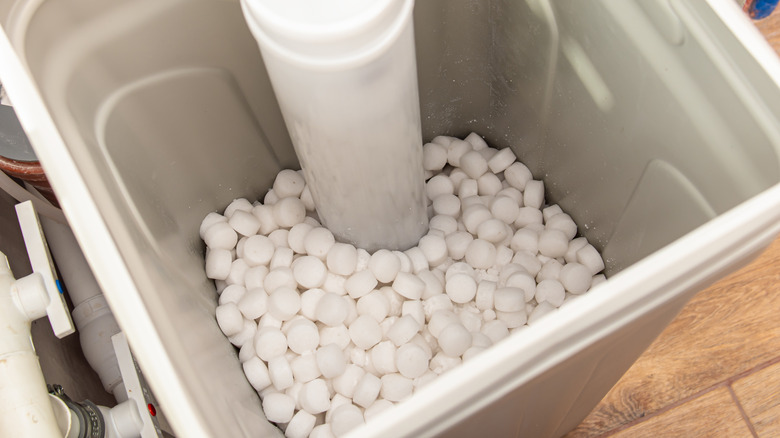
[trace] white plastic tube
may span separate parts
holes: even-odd
[[[405,249],[414,246],[427,229],[427,220],[422,161],[422,142],[412,16],[414,0],[242,0],[242,7],[250,29],[257,40],[278,101],[321,220],[338,239],[372,251],[380,248]]]

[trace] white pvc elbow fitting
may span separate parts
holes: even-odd
[[[338,239],[372,251],[382,248],[403,250],[413,246],[427,230],[427,219],[422,162],[422,142],[412,15],[414,0],[242,0],[242,8],[250,29],[257,40],[279,104],[322,223],[331,230]]]

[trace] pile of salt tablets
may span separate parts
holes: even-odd
[[[248,381],[259,392],[266,417],[291,437],[339,437],[411,395],[427,383],[527,325],[531,325],[604,280],[601,254],[583,237],[577,237],[577,224],[556,205],[544,205],[544,187],[508,148],[499,150],[490,147],[475,132],[463,139],[440,136],[423,146],[430,222],[429,231],[414,248],[404,251],[379,250],[371,254],[350,244],[337,242],[332,233],[319,224],[311,194],[300,171],[282,170],[261,203],[236,198],[221,214],[209,213],[201,224],[200,233],[207,246],[205,266],[207,276],[215,281],[220,296],[215,319],[223,332],[237,348]]]

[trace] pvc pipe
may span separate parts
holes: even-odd
[[[5,255],[0,252],[0,320],[2,324],[0,328],[0,436],[27,437],[40,437],[61,436],[40,366],[32,344],[30,333],[30,322],[15,305],[10,292],[15,280],[12,274]]]
[[[242,0],[241,4],[249,27],[258,42],[276,96],[322,223],[331,230],[338,239],[372,251],[381,248],[404,250],[415,245],[428,228],[422,159],[422,141],[412,16],[414,0],[330,0]]]

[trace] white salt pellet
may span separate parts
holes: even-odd
[[[326,326],[320,327],[320,345],[323,346],[330,344],[335,344],[342,350],[346,349],[351,341],[347,327],[344,324],[331,327]]]
[[[378,322],[368,315],[357,316],[357,319],[349,325],[350,337],[355,345],[365,350],[370,348],[377,344],[382,339],[382,332]]]
[[[299,197],[304,189],[305,182],[302,176],[294,170],[288,169],[284,169],[277,174],[273,184],[274,193],[280,198],[293,197]]]
[[[492,309],[489,309],[482,311],[482,317],[484,322],[487,322],[492,321],[496,319],[496,315],[494,310]]]
[[[579,294],[586,292],[591,285],[592,275],[589,269],[583,265],[578,263],[568,263],[562,267],[559,276],[559,280],[568,293]]]
[[[513,224],[519,215],[520,207],[516,201],[511,198],[504,196],[498,196],[493,201],[490,207],[490,211],[495,218],[506,224]]]
[[[462,356],[463,363],[464,362],[466,362],[472,359],[484,351],[487,348],[481,347],[470,347]]]
[[[429,383],[436,379],[439,375],[434,372],[428,369],[423,375],[419,377],[414,379],[414,383],[415,389],[419,389],[425,386]]]
[[[260,228],[261,225],[259,220],[249,211],[238,210],[229,218],[228,224],[238,233],[244,236],[251,236],[256,234]]]
[[[290,361],[290,366],[296,383],[305,383],[320,377],[321,373],[315,354],[312,352],[308,352],[296,357]]]
[[[430,266],[436,266],[445,261],[448,255],[448,251],[446,241],[441,237],[429,234],[421,238],[418,244],[418,246],[423,253]]]
[[[471,143],[458,139],[454,139],[448,147],[448,163],[453,166],[460,167],[460,161],[463,155],[472,149]]]
[[[300,198],[304,205],[307,211],[314,212],[316,207],[311,193],[310,186],[306,185],[303,190],[301,194]]]
[[[234,229],[226,222],[219,221],[213,224],[204,233],[204,241],[210,249],[225,249],[230,250],[234,248],[238,240],[238,235]]]
[[[467,309],[461,309],[461,311],[457,312],[461,323],[469,332],[477,332],[481,329],[482,319],[481,314],[478,309],[474,308],[475,312]]]
[[[287,350],[287,341],[285,335],[278,328],[268,327],[259,328],[254,338],[254,347],[257,354],[260,358],[267,362],[271,359],[283,355]]]
[[[430,369],[436,374],[440,375],[454,368],[462,363],[461,357],[452,357],[447,355],[442,352],[439,352],[431,359],[430,364]]]
[[[512,262],[512,259],[515,253],[512,250],[512,249],[504,245],[500,245],[496,248],[497,250],[496,255],[495,266],[499,268],[508,264]]]
[[[351,398],[346,397],[341,394],[336,392],[331,399],[330,407],[324,415],[324,420],[326,424],[329,424],[331,420],[333,411],[334,411],[340,406],[347,404],[351,404],[352,402]]]
[[[238,356],[239,360],[242,364],[252,358],[257,357],[256,353],[254,349],[254,342],[247,342],[240,347]]]
[[[331,426],[328,422],[324,424],[319,424],[314,427],[309,435],[309,438],[336,438],[332,431]]]
[[[428,352],[419,345],[411,342],[403,345],[398,348],[395,355],[396,367],[399,373],[405,377],[412,379],[419,377],[427,371],[430,357]]]
[[[344,321],[344,325],[348,326],[357,319],[359,315],[358,316],[356,306],[356,302],[351,296],[345,295],[341,297],[347,305],[348,310],[347,315]]]
[[[244,256],[244,261],[250,266],[268,265],[274,255],[275,249],[275,245],[268,237],[260,235],[256,235],[254,236],[248,237],[244,244],[243,250]]]
[[[243,248],[245,244],[248,237],[247,236],[243,236],[241,237],[240,237],[235,248],[235,254],[236,258],[241,259],[245,258],[244,257]]]
[[[484,196],[494,196],[503,188],[502,184],[500,180],[495,174],[491,173],[485,173],[477,179],[478,187],[478,191],[479,195]]]
[[[431,171],[440,171],[447,163],[447,148],[437,143],[426,143],[423,147],[423,169]]]
[[[503,287],[495,290],[493,298],[496,311],[509,312],[515,312],[525,308],[525,293],[522,289],[515,287]]]
[[[455,313],[449,310],[437,310],[430,316],[427,329],[434,337],[438,338],[442,330],[447,326],[453,323],[459,323],[459,318]]]
[[[355,272],[363,271],[363,270],[367,269],[370,259],[371,255],[365,250],[361,248],[357,248],[357,261],[355,269]]]
[[[293,317],[300,309],[300,296],[295,289],[284,286],[278,288],[269,295],[268,308],[268,312],[280,320],[285,321]]]
[[[532,274],[525,272],[516,272],[508,277],[504,284],[508,288],[516,288],[523,291],[525,303],[531,301],[534,297],[536,290],[536,282]],[[504,309],[496,309],[500,311]]]
[[[272,393],[265,396],[262,403],[263,410],[267,419],[272,422],[279,423],[287,423],[292,419],[295,407],[295,401],[289,396],[283,393]]]
[[[472,276],[465,274],[454,274],[448,281],[445,286],[447,295],[449,296],[452,302],[461,304],[469,302],[475,297],[477,289],[477,284]]]
[[[497,174],[504,171],[511,165],[516,161],[516,156],[509,146],[500,150],[492,157],[488,163],[490,170],[495,174]]]
[[[409,316],[413,318],[419,325],[421,328],[425,323],[425,314],[423,306],[422,301],[418,300],[409,300],[402,303],[402,311],[401,313],[402,317]]]
[[[333,379],[333,386],[336,392],[348,398],[352,398],[354,394],[355,389],[365,373],[364,369],[357,365],[353,364],[347,364],[343,373]]]
[[[515,251],[525,251],[535,255],[538,251],[539,234],[527,228],[521,228],[516,231],[511,241],[510,248]]]
[[[508,329],[505,323],[500,320],[496,319],[494,320],[485,322],[482,327],[481,332],[487,336],[495,344],[509,335]]]
[[[497,287],[496,283],[492,281],[487,281],[483,280],[478,283],[477,290],[475,296],[475,303],[478,309],[483,310],[492,309],[494,305],[494,293]]]
[[[324,283],[327,273],[327,269],[324,263],[317,257],[307,255],[299,258],[294,261],[292,267],[292,272],[297,283],[304,289],[318,288]]]
[[[335,293],[340,295],[344,295],[347,293],[345,289],[345,285],[347,280],[347,277],[336,274],[332,272],[327,272],[325,280],[321,288],[327,292]]]
[[[382,375],[397,372],[397,369],[395,364],[396,360],[396,346],[390,341],[382,341],[375,345],[370,351],[370,355],[371,361],[376,371]]]
[[[383,339],[387,339],[387,334],[390,329],[394,323],[398,320],[399,316],[391,315],[393,316],[389,316],[384,320],[380,322],[380,328],[382,329],[382,333]]]
[[[243,370],[249,382],[256,391],[260,391],[268,387],[272,383],[270,377],[267,367],[264,362],[255,356],[242,363]]]
[[[242,329],[236,334],[232,336],[228,337],[228,339],[234,346],[241,347],[247,343],[253,343],[249,341],[251,341],[256,333],[257,329],[257,325],[254,321],[250,320],[244,319],[242,323]]]
[[[476,347],[485,348],[489,347],[493,345],[493,341],[485,334],[480,331],[476,332],[472,332],[472,347]]]
[[[564,213],[561,213],[556,215],[545,221],[546,228],[551,229],[556,229],[563,232],[569,241],[577,235],[577,226],[568,214]]]
[[[460,213],[461,207],[460,199],[454,194],[442,194],[433,199],[432,207],[436,215],[444,215],[453,217],[457,217]]]
[[[333,411],[330,424],[334,437],[340,437],[345,435],[352,430],[365,423],[363,414],[359,408],[352,404],[344,404]],[[380,380],[375,377],[378,381]]]
[[[548,279],[553,280],[557,280],[559,276],[560,271],[563,265],[555,259],[550,259],[549,261],[545,262],[539,272],[537,273],[536,277],[537,283]]]
[[[318,288],[312,288],[314,289],[309,289],[300,294],[301,306],[299,314],[313,321],[317,321],[316,313],[319,306],[319,300],[327,293],[323,290]]]
[[[464,140],[470,143],[473,149],[478,151],[483,149],[488,148],[488,146],[484,139],[476,133],[472,131]]]
[[[457,231],[446,236],[445,241],[448,251],[448,255],[454,260],[462,260],[465,256],[468,246],[474,239],[473,235],[466,231]]]
[[[472,179],[477,179],[485,173],[488,169],[488,164],[484,157],[478,151],[471,150],[462,155],[460,159],[460,168]]]
[[[364,417],[366,422],[370,421],[370,419],[378,415],[382,412],[394,406],[394,403],[388,400],[382,399],[378,399],[370,406],[365,409],[364,413]]]
[[[426,317],[429,321],[436,312],[440,310],[444,310],[451,311],[453,308],[453,304],[451,300],[448,295],[444,294],[439,294],[423,300],[423,306],[425,313]]]
[[[317,420],[315,416],[303,410],[296,413],[288,423],[284,432],[286,438],[305,438],[309,437],[311,432],[312,432]]]
[[[231,302],[216,307],[216,319],[219,326],[225,336],[232,336],[238,334],[243,328],[243,323],[244,319],[241,313],[235,303]]]
[[[236,284],[243,285],[245,275],[249,267],[243,259],[236,259],[231,263],[231,267],[230,272],[224,280],[230,285]]]
[[[519,162],[515,162],[506,169],[504,171],[504,178],[511,186],[520,190],[525,190],[527,183],[533,179],[532,175],[529,169],[523,164]]]
[[[529,326],[534,324],[542,318],[547,315],[557,310],[551,303],[547,302],[543,302],[538,304],[530,314],[529,314],[527,322]]]
[[[413,380],[397,373],[383,375],[381,379],[382,386],[380,391],[380,395],[383,399],[395,402],[399,402],[411,396],[414,388]]]
[[[253,206],[251,202],[244,198],[235,199],[225,208],[224,213],[225,218],[230,219],[236,212],[240,211],[247,212],[252,212]]]
[[[307,233],[304,239],[304,246],[308,255],[314,256],[322,260],[325,260],[328,253],[335,244],[335,238],[329,230],[323,227],[317,227],[319,228],[314,228]]]
[[[576,252],[577,262],[584,266],[594,275],[603,270],[605,266],[602,258],[596,248],[589,244],[588,244]]]
[[[321,347],[316,351],[316,363],[323,377],[330,379],[340,376],[346,370],[346,361],[343,350],[337,345],[332,343]]]
[[[357,265],[357,257],[358,251],[352,244],[340,243],[336,242],[330,249],[326,257],[327,266],[330,271],[339,275],[348,276],[354,272]]]
[[[381,380],[376,376],[366,372],[361,378],[355,388],[354,393],[352,398],[354,403],[362,407],[370,406],[376,399],[381,389]]]
[[[417,319],[410,315],[405,315],[397,319],[390,328],[387,333],[387,338],[398,347],[408,342],[419,332],[421,325]]]
[[[513,312],[508,312],[496,311],[497,319],[504,322],[508,329],[516,328],[524,325],[527,321],[527,314],[525,309],[519,311]]]
[[[433,349],[430,344],[422,334],[423,333],[419,333],[410,340],[409,344],[414,344],[422,348],[426,355],[426,358],[429,359],[433,356]],[[435,339],[428,333],[428,337],[435,343]],[[438,347],[438,345],[435,346]]]
[[[304,244],[305,236],[314,227],[304,222],[295,225],[290,229],[287,235],[287,246],[291,248],[297,254],[305,254],[306,252]]]
[[[473,234],[477,234],[477,231],[480,224],[487,220],[492,218],[490,210],[484,205],[478,204],[474,204],[463,209],[462,220],[467,231]]]
[[[379,249],[371,257],[368,267],[378,282],[385,283],[389,283],[393,281],[400,270],[401,266],[401,262],[397,255],[391,251],[384,249]]]
[[[564,300],[565,296],[565,290],[561,283],[554,279],[541,280],[537,285],[535,297],[537,303],[548,302],[556,307],[560,307]]]
[[[462,180],[458,188],[457,195],[461,200],[466,199],[474,196],[478,196],[479,192],[479,188],[477,180],[469,178]],[[461,208],[463,208],[463,203],[461,203]]]
[[[284,247],[278,247],[275,251],[273,256],[269,264],[269,268],[272,270],[279,268],[289,268],[291,265],[294,258],[294,253],[292,249]]]
[[[561,257],[565,255],[568,248],[569,240],[561,230],[545,229],[539,235],[538,247],[539,253],[548,257],[555,258]]]
[[[430,219],[429,224],[429,229],[437,229],[442,231],[446,235],[456,231],[458,226],[457,221],[454,217],[445,215],[436,215]]]
[[[263,199],[263,204],[267,205],[272,206],[279,201],[280,198],[277,196],[273,189],[269,189]]]
[[[432,200],[442,195],[448,194],[450,195],[454,194],[454,185],[451,179],[447,175],[439,174],[427,181],[425,188],[428,199]]]
[[[266,291],[270,293],[281,287],[284,287],[292,289],[296,289],[298,285],[292,271],[289,267],[278,267],[269,271],[264,280],[263,286]]]
[[[274,209],[272,205],[264,205],[260,204],[253,207],[252,214],[260,221],[261,225],[259,230],[259,234],[266,235],[279,228],[274,217]]]
[[[269,373],[272,383],[276,389],[283,390],[293,385],[294,383],[294,379],[290,365],[287,359],[283,356],[277,356],[272,358],[268,362],[268,367]]]
[[[258,321],[258,328],[270,327],[280,329],[282,325],[283,321],[280,320],[274,317],[269,313],[266,312]]]
[[[247,289],[262,288],[264,287],[264,280],[268,273],[269,273],[269,269],[265,266],[256,266],[254,267],[250,267],[245,274],[244,281],[245,286]]]
[[[421,271],[417,274],[420,279],[425,283],[425,290],[424,290],[421,298],[426,299],[439,294],[443,293],[444,289],[444,280],[439,278],[435,273],[426,269]]]
[[[557,204],[553,204],[542,209],[543,217],[546,224],[552,217],[561,213],[563,213],[563,211],[559,205]]]
[[[299,395],[301,404],[303,410],[311,414],[317,414],[326,411],[330,406],[330,395],[326,384],[324,380],[317,378],[304,384]]]
[[[517,229],[521,229],[533,224],[537,224],[541,225],[543,221],[543,217],[541,212],[537,208],[531,207],[521,207],[519,211],[518,216],[514,223],[514,225]]]
[[[463,325],[458,322],[454,322],[444,327],[438,335],[437,340],[440,348],[447,356],[454,357],[458,357],[464,353],[472,344],[471,334]]]
[[[416,246],[404,251],[410,261],[412,266],[412,272],[416,274],[423,270],[427,270],[429,267],[428,262],[423,252]]]
[[[465,257],[466,262],[473,267],[479,269],[486,269],[490,267],[494,264],[496,256],[496,248],[494,244],[482,239],[474,239],[469,245],[466,252]]]
[[[248,290],[245,294],[243,294],[236,304],[238,308],[244,317],[250,320],[254,320],[266,313],[268,306],[268,295],[263,288],[256,288]]]
[[[206,216],[202,221],[199,230],[199,234],[202,240],[205,238],[205,232],[208,228],[216,223],[221,222],[226,222],[227,218],[219,213],[213,212],[209,212]]]
[[[568,247],[565,255],[564,256],[564,260],[568,263],[577,262],[577,252],[588,244],[587,239],[584,237],[573,238],[568,244]]]
[[[598,274],[592,277],[591,288],[595,287],[595,286],[606,281],[606,276],[603,274]]]
[[[231,252],[227,249],[212,249],[206,254],[205,267],[206,277],[217,280],[225,280],[230,273],[233,259]]]
[[[280,227],[289,228],[303,221],[306,215],[306,210],[302,201],[296,197],[285,197],[276,202],[273,206],[273,216],[275,221]]]
[[[480,224],[477,229],[477,234],[478,238],[495,244],[504,240],[507,236],[507,231],[506,224],[497,219],[488,219]]]
[[[542,181],[536,180],[531,180],[526,183],[524,191],[524,206],[540,209],[544,202],[544,186]]]
[[[344,286],[346,291],[352,299],[357,299],[369,293],[377,286],[378,282],[376,278],[371,270],[365,270],[363,271],[359,271],[351,275],[346,281]]]
[[[359,315],[368,315],[374,318],[378,322],[380,322],[388,316],[390,309],[390,304],[388,299],[381,291],[375,290],[358,299],[356,306]]]
[[[315,323],[305,318],[291,324],[286,333],[288,347],[296,353],[301,354],[308,351],[313,351],[319,344],[319,331]]]
[[[317,302],[317,306],[314,312],[316,319],[317,320],[328,326],[337,326],[342,324],[346,319],[349,309],[347,304],[343,297],[334,293],[324,293]]]
[[[393,290],[402,296],[407,299],[414,300],[420,299],[424,291],[426,286],[425,282],[418,277],[411,273],[399,272],[395,278],[392,285]]]

